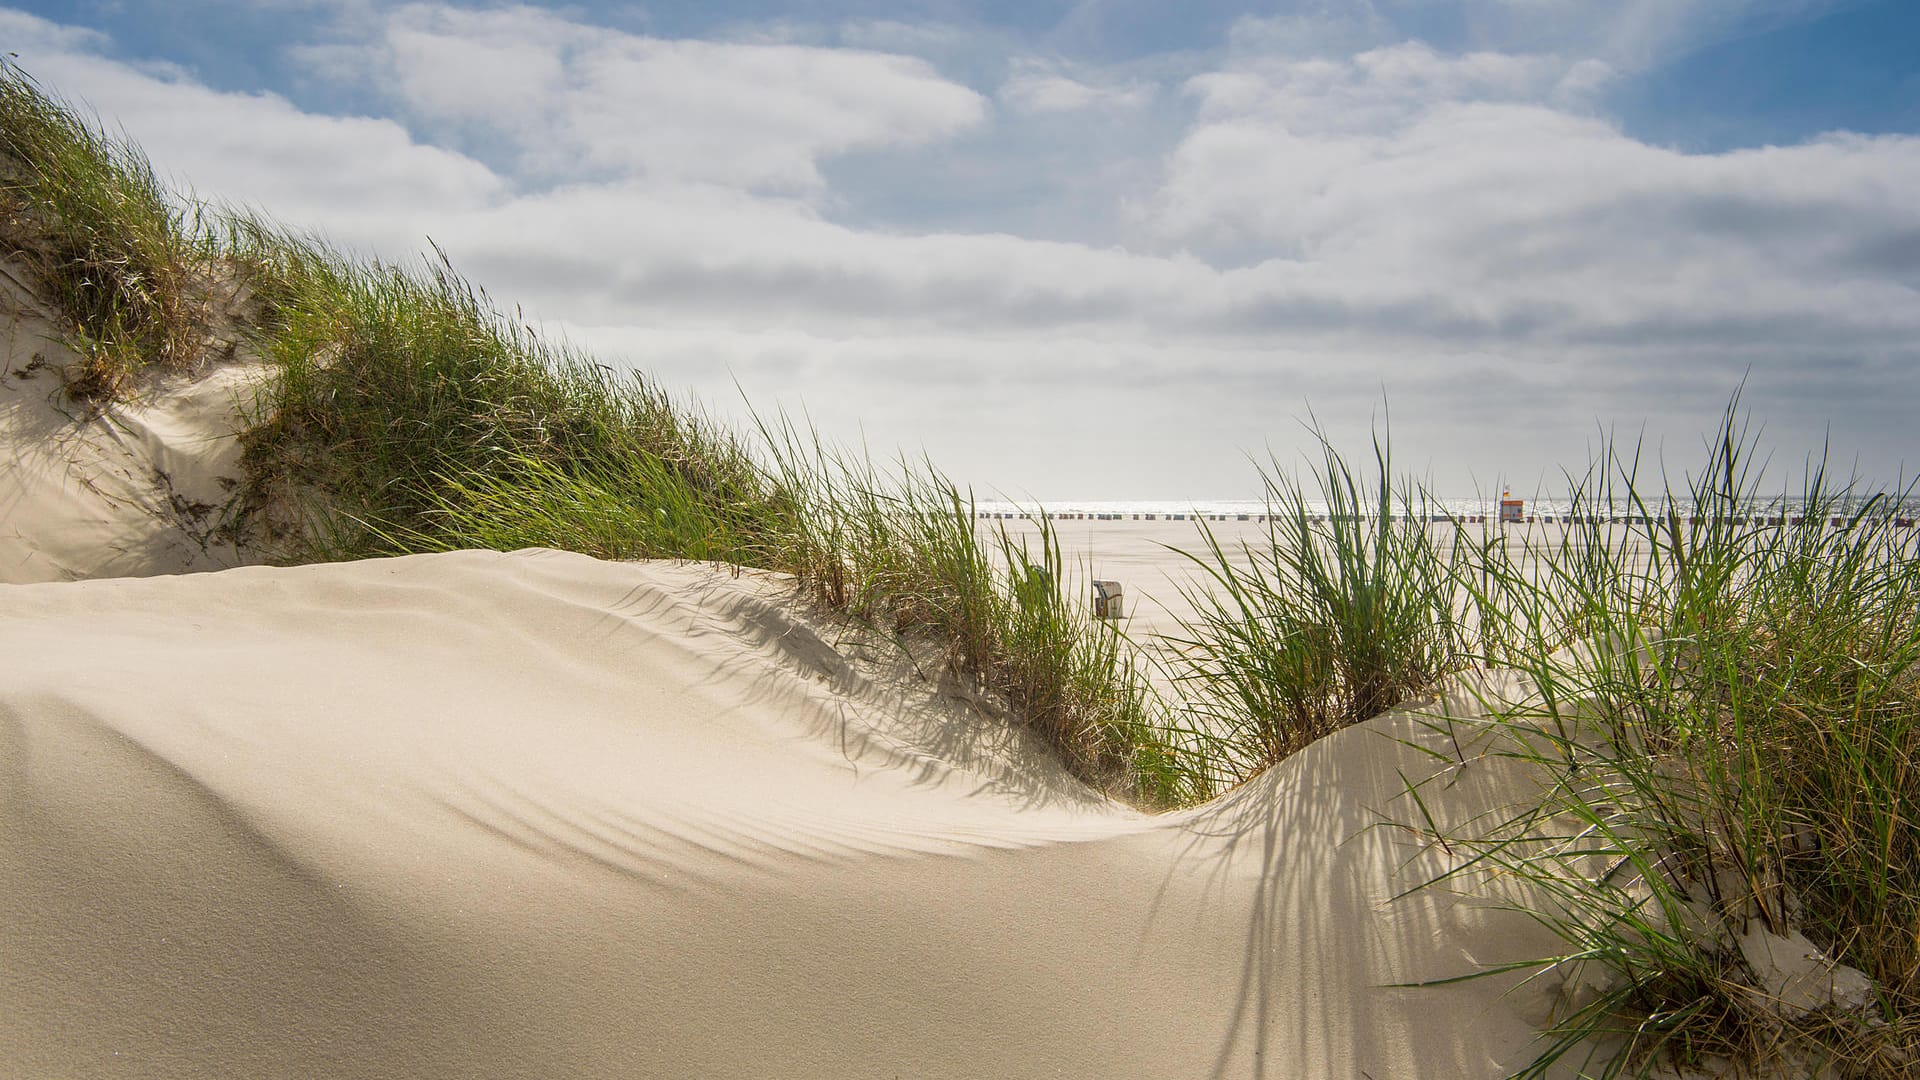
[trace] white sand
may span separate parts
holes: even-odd
[[[7,451],[0,455],[0,583],[63,581],[86,577],[162,574],[224,568],[246,561],[233,545],[215,536],[239,475],[239,410],[262,371],[257,364],[229,364],[198,380],[171,379],[145,387],[142,402],[111,404],[93,414],[61,393],[64,373],[78,366],[79,358],[61,342],[48,314],[17,281],[13,265],[0,261],[0,446]]]
[[[1180,551],[1206,555],[1206,543],[1195,522],[1162,519],[1155,521],[1058,520],[1051,523],[1067,560],[1067,584],[1080,596],[1090,596],[1091,579],[1119,580],[1128,598],[1122,628],[1139,644],[1151,647],[1157,635],[1182,636],[1182,623],[1195,621],[1200,613],[1190,591],[1211,583],[1206,571]],[[1586,540],[1584,531],[1569,532],[1564,525],[1499,526],[1474,524],[1462,527],[1470,545],[1502,545],[1522,572],[1538,571],[1540,554]],[[1205,525],[1236,568],[1245,571],[1251,564],[1247,549],[1265,553],[1270,549],[1269,525],[1258,521],[1209,521]],[[1625,546],[1638,567],[1644,567],[1648,552],[1639,535],[1622,527],[1607,527],[1602,534],[1608,544]],[[1039,525],[1028,520],[982,521],[983,528],[1005,527],[1009,535],[1038,550]],[[1453,525],[1430,525],[1436,543],[1445,546],[1454,542]]]
[[[25,1075],[250,1076],[1494,1076],[1524,1048],[1545,1004],[1534,994],[1504,1000],[1493,981],[1422,990],[1386,988],[1547,948],[1522,921],[1450,905],[1437,892],[1386,903],[1431,864],[1370,823],[1395,810],[1401,771],[1429,766],[1392,736],[1419,737],[1403,718],[1346,731],[1200,811],[1151,820],[1090,799],[1033,753],[924,690],[875,680],[794,617],[780,583],[701,568],[532,553],[467,553],[327,566],[0,588],[0,653],[11,661],[0,726],[0,1057]],[[1503,786],[1489,763],[1451,791],[1448,812],[1469,813]]]
[[[1198,613],[1186,591],[1205,581],[1205,573],[1190,559],[1169,549],[1203,553],[1205,544],[1194,521],[1102,521],[1074,519],[1051,522],[1067,563],[1067,582],[1076,592],[1090,594],[1090,580],[1119,580],[1126,594],[1124,630],[1144,645],[1156,634],[1178,633],[1181,620],[1192,621]],[[1269,525],[1255,521],[1241,521],[1207,522],[1217,540],[1242,570],[1248,565],[1242,545],[1261,547],[1267,538]],[[982,522],[983,528],[1005,527],[1010,536],[1026,540],[1034,551],[1038,549],[1039,524],[1022,519]]]
[[[1433,989],[1393,988],[1551,949],[1532,923],[1427,893],[1388,899],[1440,867],[1376,821],[1412,814],[1399,793],[1433,761],[1399,740],[1435,742],[1404,714],[1338,734],[1214,804],[1152,819],[1094,797],[1008,728],[805,615],[781,579],[677,564],[620,564],[539,551],[465,553],[321,566],[0,586],[0,1075],[28,1077],[1487,1077],[1523,1059],[1552,992],[1489,979]],[[226,410],[155,400],[140,436],[75,435],[39,411],[52,380],[8,377],[3,559],[11,578],[170,574],[218,560],[154,514],[116,516],[92,501],[104,444],[183,473],[217,477]],[[1481,760],[1433,808],[1456,821],[1514,793],[1520,780]],[[203,404],[231,391],[216,383],[184,392]]]

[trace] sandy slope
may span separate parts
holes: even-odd
[[[1521,924],[1426,895],[1385,903],[1425,865],[1374,823],[1423,759],[1392,737],[1422,737],[1397,717],[1330,739],[1223,800],[1187,814],[1150,820],[1093,798],[993,722],[825,639],[802,618],[779,581],[669,564],[616,564],[546,552],[452,554],[338,565],[0,588],[0,808],[0,1072],[22,1076],[1487,1077],[1523,1049],[1545,1003],[1483,982],[1421,991],[1385,987],[1546,947]],[[1509,783],[1491,764],[1470,768],[1445,805],[1464,815]]]
[[[17,280],[13,263],[0,259],[0,449],[0,583],[59,581],[88,577],[174,573],[228,567],[245,561],[232,544],[215,538],[239,468],[238,408],[262,370],[255,364],[227,364],[198,379],[169,378],[144,385],[140,402],[111,404],[96,412],[65,399],[62,372],[78,363],[45,310]]]

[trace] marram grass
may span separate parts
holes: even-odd
[[[1201,521],[1199,550],[1186,556],[1200,571],[1188,597],[1198,617],[1167,637],[1171,679],[1181,688],[1180,705],[1219,785],[1236,783],[1340,728],[1372,718],[1423,692],[1468,663],[1466,599],[1455,584],[1469,553],[1457,531],[1444,539],[1427,525],[1431,508],[1410,483],[1394,484],[1388,441],[1375,442],[1375,475],[1360,478],[1317,431],[1322,457],[1309,486],[1276,463],[1262,472],[1267,494],[1266,536],[1232,551]]]
[[[86,400],[122,393],[131,374],[149,366],[178,370],[190,367],[205,330],[208,283],[219,242],[195,210],[166,190],[137,146],[84,121],[73,107],[49,95],[20,69],[0,59],[0,208],[9,256],[38,296],[50,304],[83,362],[81,370],[69,373],[73,395]]]
[[[1267,475],[1269,527],[1261,540],[1234,551],[1200,525],[1193,621],[1169,637],[1171,665],[1202,791],[1239,781],[1330,732],[1403,704],[1476,667],[1516,670],[1535,691],[1517,704],[1488,699],[1482,721],[1448,720],[1451,747],[1472,742],[1476,724],[1546,782],[1541,799],[1438,836],[1423,808],[1470,760],[1441,757],[1442,773],[1409,789],[1407,829],[1454,854],[1457,869],[1427,886],[1474,890],[1541,921],[1566,944],[1562,953],[1464,978],[1522,970],[1569,986],[1524,1075],[1647,1076],[1669,1067],[1743,1064],[1783,1076],[1894,1077],[1920,1074],[1920,533],[1911,527],[1913,488],[1876,492],[1832,479],[1822,458],[1809,460],[1795,490],[1768,491],[1735,397],[1696,474],[1678,487],[1643,470],[1639,448],[1610,449],[1583,475],[1574,475],[1564,534],[1423,525],[1435,515],[1415,484],[1394,478],[1384,438],[1375,447],[1374,472],[1360,477],[1326,444],[1308,485],[1275,467]],[[1870,999],[1790,1008],[1739,941],[1759,933],[1803,936],[1833,962],[1866,975]]]
[[[1587,522],[1557,550],[1489,569],[1494,612],[1527,612],[1506,656],[1539,690],[1529,702],[1497,712],[1509,752],[1552,780],[1543,801],[1444,840],[1471,855],[1480,881],[1556,931],[1568,948],[1541,963],[1594,990],[1568,999],[1528,1076],[1571,1061],[1589,1076],[1646,1075],[1671,1062],[1755,1061],[1786,1075],[1909,1077],[1920,1064],[1920,536],[1898,523],[1914,492],[1901,485],[1888,495],[1833,481],[1817,459],[1792,499],[1766,493],[1736,407],[1730,409],[1699,473],[1676,491],[1637,476],[1634,454],[1610,454],[1575,486],[1574,511]],[[1870,978],[1869,1000],[1809,1009],[1784,1005],[1739,939],[1759,932],[1803,935],[1833,961]],[[1603,526],[1623,505],[1635,523]]]

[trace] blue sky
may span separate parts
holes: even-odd
[[[1248,454],[1294,460],[1309,409],[1344,446],[1360,446],[1387,403],[1400,460],[1455,494],[1509,479],[1524,487],[1584,462],[1599,429],[1641,433],[1683,467],[1739,382],[1776,458],[1790,464],[1825,441],[1877,481],[1920,466],[1909,429],[1920,395],[1920,21],[1912,0],[1308,0],[1304,2],[807,2],[522,5],[359,0],[75,0],[0,6],[0,38],[41,81],[127,130],[178,183],[392,259],[410,257],[430,236],[497,297],[556,333],[740,418],[744,404],[804,411],[834,439],[921,451],[981,490],[1049,498],[1216,498],[1255,493]]]

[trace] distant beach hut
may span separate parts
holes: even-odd
[[[1123,590],[1120,582],[1107,580],[1097,580],[1092,583],[1093,587],[1093,614],[1096,619],[1118,619],[1124,616]]]
[[[1498,519],[1501,524],[1516,523],[1525,524],[1524,499],[1514,498],[1509,490],[1503,490],[1499,503],[1499,514]]]

